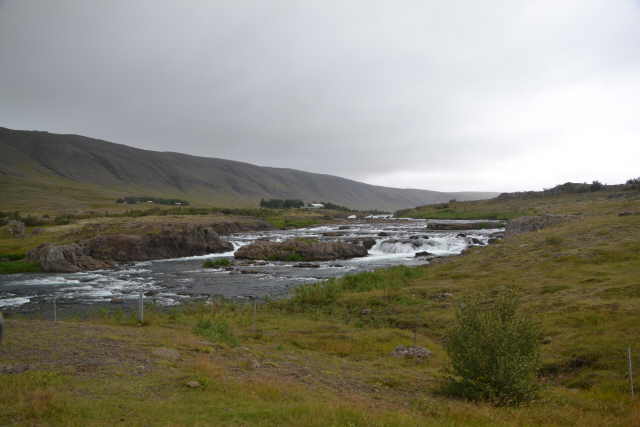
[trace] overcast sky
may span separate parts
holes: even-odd
[[[545,188],[561,182],[599,180],[615,184],[640,174],[640,0],[549,0],[289,1],[33,0],[0,0],[0,127],[83,134],[141,148],[239,160],[268,166],[285,167],[338,175],[380,185],[452,191],[463,190],[507,191]]]

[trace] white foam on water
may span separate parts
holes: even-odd
[[[284,281],[284,280],[297,281],[305,281],[309,282],[310,281],[318,281],[323,280],[315,277],[314,277],[281,277],[277,279]]]
[[[45,286],[58,285],[62,286],[75,285],[81,283],[79,279],[70,279],[60,276],[56,276],[52,277],[43,277],[22,281],[17,281],[14,283],[19,283],[20,285],[33,286]],[[11,285],[14,282],[10,282]]]
[[[118,270],[117,273],[122,274],[137,274],[150,273],[153,271],[149,269],[139,268],[131,268],[129,269]],[[136,266],[140,266],[138,265],[136,264]]]
[[[447,237],[432,237],[425,241],[425,245],[420,250],[425,250],[437,256],[446,256],[459,254],[468,247],[466,240]]]
[[[320,233],[324,232],[337,231],[339,227],[340,226],[317,226],[319,227],[315,227],[304,229],[303,230],[308,232],[315,233]]]
[[[417,252],[427,251],[436,256],[447,256],[460,254],[465,249],[469,246],[469,240],[456,238],[455,235],[442,235],[440,236],[433,236],[428,239],[419,239],[400,241],[396,239],[381,239],[377,240],[376,244],[371,248],[367,257],[354,259],[354,261],[364,262],[378,260],[399,258],[413,258]],[[475,237],[485,242],[485,236],[467,235],[470,237]]]
[[[31,297],[15,297],[11,298],[8,298],[0,299],[0,307],[13,307],[23,305],[29,302]]]

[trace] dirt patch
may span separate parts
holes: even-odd
[[[84,323],[56,322],[35,320],[25,321],[8,320],[5,324],[5,339],[0,348],[0,365],[5,373],[15,373],[27,370],[53,370],[94,375],[104,368],[112,367],[138,369],[147,369],[152,365],[150,355],[145,348],[133,343],[144,342],[146,338],[135,328],[114,327]]]

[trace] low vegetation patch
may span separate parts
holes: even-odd
[[[10,274],[23,273],[40,272],[41,268],[39,264],[25,261],[23,260],[19,260],[15,261],[0,261],[0,274]]]
[[[322,223],[323,219],[320,217],[303,216],[297,217],[269,216],[264,219],[274,227],[280,229],[302,228],[316,225]]]
[[[232,265],[232,263],[230,259],[226,258],[216,258],[218,259],[210,260],[206,260],[203,264],[203,268],[222,268],[227,267]]]

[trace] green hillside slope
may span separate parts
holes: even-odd
[[[38,198],[51,199],[51,191],[57,192],[59,201],[71,204],[77,198],[99,206],[104,199],[109,199],[116,195],[143,195],[175,197],[210,205],[253,206],[262,198],[302,199],[308,201],[329,201],[353,208],[393,210],[431,203],[443,202],[453,198],[461,200],[480,199],[495,196],[495,193],[445,193],[425,190],[392,188],[370,185],[338,177],[289,169],[263,167],[241,162],[212,158],[197,157],[178,153],[148,151],[76,135],[63,135],[31,131],[19,131],[0,128],[0,183],[6,204],[19,208]]]

